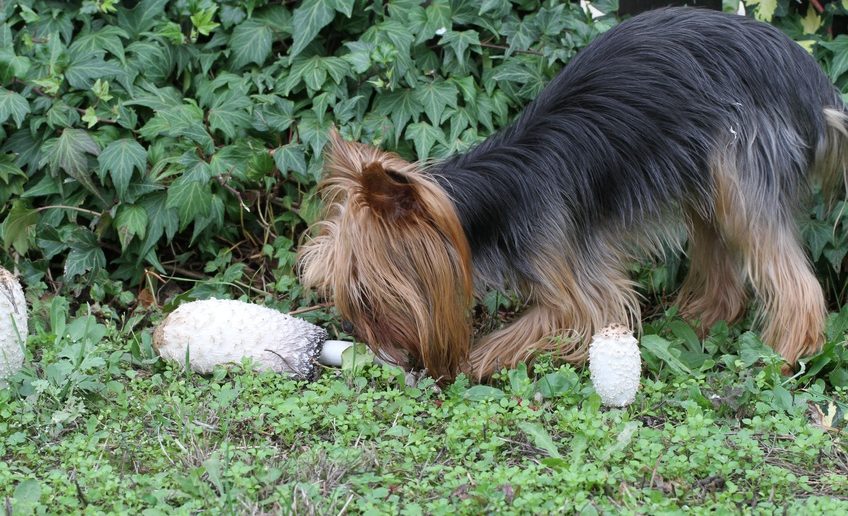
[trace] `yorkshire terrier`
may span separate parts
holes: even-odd
[[[739,16],[688,8],[668,8],[639,15],[606,32],[576,56],[508,126],[467,152],[428,166],[407,162],[397,155],[332,135],[325,158],[326,175],[320,187],[326,214],[300,252],[302,283],[333,299],[339,312],[374,350],[400,364],[425,368],[436,378],[449,379],[464,371],[479,379],[547,350],[570,362],[583,362],[592,333],[611,323],[640,324],[640,304],[627,268],[633,260],[658,255],[688,237],[689,269],[677,301],[681,313],[708,329],[720,319],[731,322],[743,315],[750,290],[758,299],[763,339],[790,363],[821,348],[826,310],[823,293],[804,251],[797,222],[814,182],[831,192],[841,191],[848,157],[847,116],[841,97],[813,58],[776,28]],[[512,289],[526,299],[528,307],[515,322],[472,343],[471,307],[475,296],[489,289]]]

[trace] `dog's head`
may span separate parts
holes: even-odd
[[[417,167],[396,155],[363,144],[347,142],[333,131],[325,156],[325,176],[319,187],[325,215],[312,231],[313,237],[300,246],[299,259],[302,283],[332,300],[343,317],[352,323],[355,333],[375,350],[402,365],[427,368],[432,377],[451,379],[465,366],[471,339],[469,310],[472,300],[470,250],[453,205],[443,189]]]

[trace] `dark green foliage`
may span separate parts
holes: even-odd
[[[207,262],[224,260],[244,264],[245,281],[269,293],[288,292],[293,283],[293,252],[301,233],[316,215],[314,191],[328,129],[335,124],[346,136],[391,148],[410,158],[438,157],[465,149],[508,121],[577,50],[615,21],[594,21],[569,3],[438,1],[423,3],[407,0],[382,3],[348,0],[314,0],[298,3],[192,1],[188,2],[88,0],[59,7],[48,1],[6,2],[0,8],[0,160],[2,243],[16,258],[30,284],[50,280],[72,286],[102,269],[112,278],[134,285],[156,278],[209,273]]]

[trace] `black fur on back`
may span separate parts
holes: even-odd
[[[840,99],[812,56],[772,26],[739,16],[688,8],[668,8],[642,14],[607,31],[574,58],[513,123],[467,153],[449,158],[429,170],[453,199],[473,253],[478,276],[488,283],[512,283],[536,279],[529,258],[539,249],[560,238],[559,246],[570,246],[570,255],[591,258],[599,250],[594,245],[600,232],[645,232],[645,224],[657,224],[668,212],[689,208],[709,216],[712,210],[710,165],[736,138],[742,138],[751,160],[770,164],[767,170],[751,170],[748,178],[767,211],[791,210],[805,183],[805,175],[826,132],[823,107],[842,108]],[[776,138],[762,141],[801,141],[800,147],[785,153],[757,139],[765,130]]]

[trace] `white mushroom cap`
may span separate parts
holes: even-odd
[[[205,373],[211,372],[216,365],[241,362],[244,357],[252,358],[258,369],[291,374],[300,379],[311,379],[315,372],[315,361],[327,336],[324,329],[302,320],[263,306],[232,300],[212,300],[185,303],[172,312],[154,331],[154,347],[163,358],[185,364],[187,350],[190,368],[196,372]]]
[[[0,266],[0,386],[8,378],[18,372],[22,367],[24,356],[25,343],[28,335],[27,318],[27,307],[22,287],[16,278],[8,271]]]
[[[623,325],[614,324],[604,328],[594,335],[590,344],[589,353],[589,367],[593,386],[606,406],[623,407],[633,402],[639,387],[641,368],[641,357],[637,340],[629,329]]]

